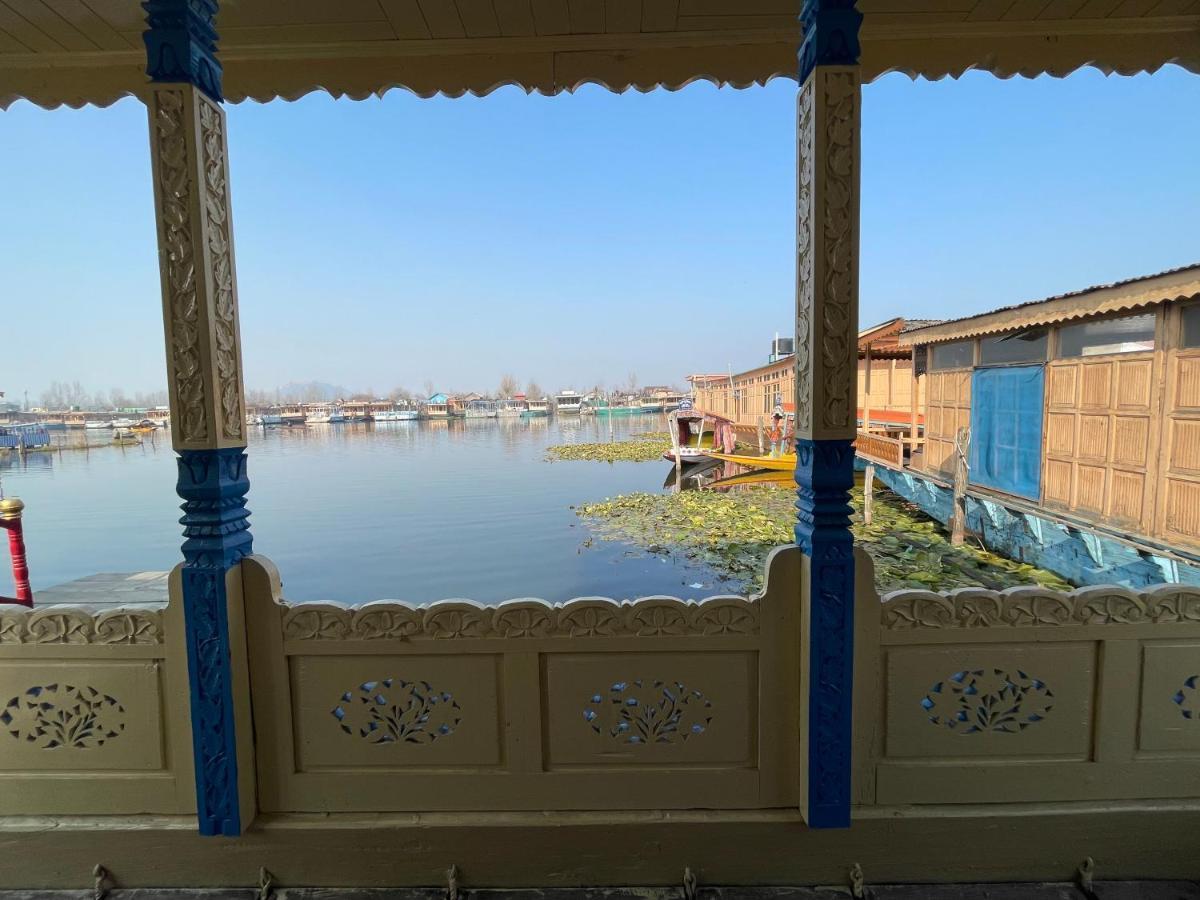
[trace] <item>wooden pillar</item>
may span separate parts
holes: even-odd
[[[862,424],[862,431],[870,433],[871,394],[872,388],[872,367],[871,346],[868,342],[864,349],[864,356],[865,372],[864,376],[862,406],[863,411]]]
[[[910,453],[909,460],[910,464],[918,446],[919,428],[919,418],[921,406],[920,401],[920,383],[916,363],[916,349],[914,346],[913,351],[911,371],[910,396],[911,419],[910,424]]]
[[[850,819],[854,580],[855,576],[849,497],[853,482],[853,441],[857,428],[857,358],[860,120],[859,28],[862,17],[851,0],[805,0],[802,15],[804,37],[799,59],[798,128],[796,330],[795,352],[798,513],[795,538],[805,555],[802,606],[805,640],[802,648],[801,807],[811,827],[847,827]]]
[[[229,632],[231,594],[240,602],[240,559],[252,551],[248,519],[244,400],[230,202],[227,141],[214,25],[218,0],[147,0],[145,40],[150,88],[147,96],[166,348],[172,443],[178,454],[177,492],[184,502],[181,582],[184,606],[199,830],[203,834],[238,835],[253,811],[253,772],[238,770],[238,750],[249,746],[248,699],[238,687],[231,662],[231,645],[245,636]]]

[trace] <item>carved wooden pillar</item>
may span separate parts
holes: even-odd
[[[183,501],[182,589],[185,614],[199,828],[202,834],[237,835],[254,807],[246,803],[253,776],[238,770],[238,747],[250,741],[248,724],[235,707],[248,703],[232,671],[229,600],[240,588],[239,560],[252,551],[248,519],[244,403],[235,270],[231,224],[225,115],[221,105],[221,69],[216,57],[216,0],[147,0],[143,5],[147,13],[148,103],[173,445],[179,455],[177,490]]]
[[[856,430],[860,127],[859,14],[852,0],[805,0],[801,17],[805,33],[800,54],[798,122],[796,353],[796,414],[798,509],[796,540],[805,553],[803,684],[806,703],[801,728],[805,748],[801,795],[806,821],[813,827],[848,827],[850,808],[854,582],[855,578],[849,496],[853,483],[853,441]]]

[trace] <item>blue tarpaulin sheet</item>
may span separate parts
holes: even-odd
[[[971,438],[969,456],[969,482],[1033,500],[1040,500],[1040,483],[1044,395],[1044,366],[1014,366],[978,369],[973,372],[971,404]]]

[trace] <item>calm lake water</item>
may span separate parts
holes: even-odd
[[[458,596],[493,603],[516,597],[539,597],[556,602],[590,594],[623,598],[661,593],[694,598],[728,591],[705,569],[681,560],[647,555],[619,543],[596,541],[585,547],[589,532],[570,507],[632,491],[661,491],[670,463],[546,462],[545,447],[563,442],[608,440],[608,419],[564,417],[555,419],[512,419],[340,425],[252,429],[249,442],[250,510],[255,549],[277,564],[289,599],[357,602],[385,598],[422,602]],[[141,446],[43,454],[0,462],[4,491],[24,499],[26,542],[34,590],[95,573],[170,569],[180,558],[179,501],[174,491],[176,465],[168,434],[158,431]],[[613,420],[617,439],[633,431],[666,430],[666,417],[645,415]],[[67,432],[67,440],[82,440],[81,432]]]

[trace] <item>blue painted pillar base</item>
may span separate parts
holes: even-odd
[[[850,823],[854,602],[855,572],[850,516],[850,494],[854,479],[854,453],[852,440],[800,440],[796,442],[797,464],[795,476],[798,487],[796,542],[810,559],[808,691],[806,822],[813,828],[848,827]]]
[[[179,452],[177,490],[184,502],[181,523],[184,527],[182,587],[185,616],[199,830],[204,835],[239,835],[241,830],[226,583],[226,574],[253,550],[246,506],[248,482],[244,447],[202,450],[183,450]]]

